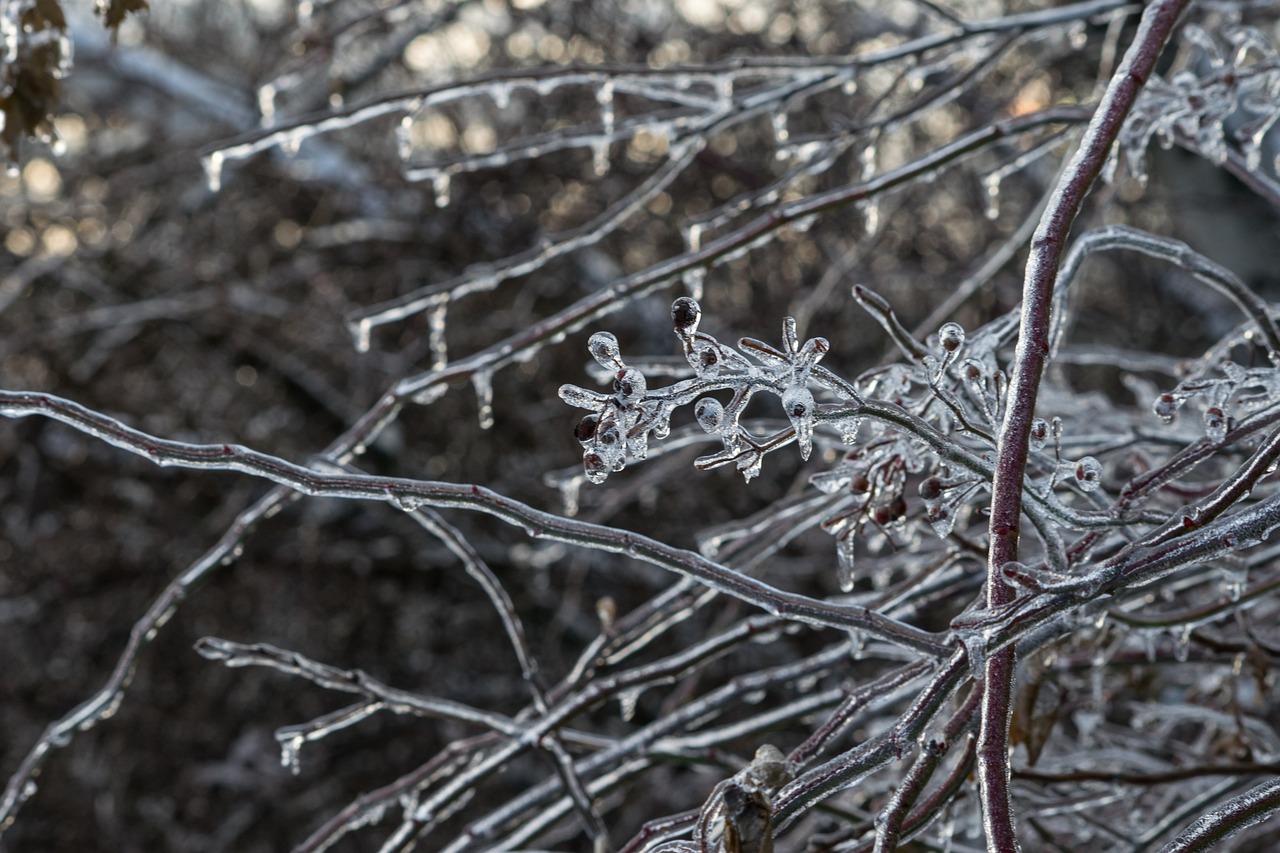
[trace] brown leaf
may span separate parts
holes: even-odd
[[[147,0],[109,0],[102,6],[101,11],[104,16],[104,23],[109,28],[117,30],[128,14],[149,9]]]

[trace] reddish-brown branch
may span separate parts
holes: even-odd
[[[1013,590],[1002,582],[1001,566],[1017,559],[1023,480],[1029,449],[1029,436],[1040,382],[1049,352],[1051,298],[1072,225],[1091,186],[1101,172],[1115,139],[1189,0],[1157,0],[1146,9],[1134,39],[1091,120],[1081,144],[1065,170],[1034,235],[1025,273],[1021,322],[1004,421],[999,434],[991,508],[987,587],[987,607],[999,607],[1013,599]],[[1011,646],[990,656],[986,664],[978,754],[978,773],[984,825],[989,851],[1012,851],[1018,849],[1009,785],[1008,732],[1011,711],[1015,652]]]

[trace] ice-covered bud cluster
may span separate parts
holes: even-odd
[[[586,476],[593,483],[603,483],[610,473],[623,470],[629,460],[646,458],[649,435],[664,438],[669,432],[669,419],[673,406],[647,399],[647,383],[643,373],[623,363],[617,339],[609,332],[598,332],[590,337],[588,350],[599,365],[613,372],[613,394],[605,394],[571,385],[562,386],[558,394],[566,403],[591,410],[575,427],[574,435],[584,448],[583,464]]]
[[[1258,170],[1264,147],[1263,140],[1280,116],[1280,60],[1275,47],[1263,31],[1249,26],[1223,27],[1219,41],[1195,24],[1184,27],[1183,37],[1197,49],[1203,70],[1182,70],[1167,81],[1154,75],[1138,99],[1118,139],[1132,175],[1145,182],[1145,152],[1154,136],[1166,149],[1176,141],[1194,145],[1201,155],[1218,164],[1226,162],[1232,142],[1245,156],[1250,171]]]
[[[918,492],[926,511],[926,518],[938,536],[943,539],[950,535],[964,504],[985,485],[986,481],[967,471],[952,472],[945,464],[940,466],[937,472],[923,479],[918,486]]]
[[[1172,424],[1182,408],[1190,403],[1201,411],[1201,418],[1205,435],[1212,442],[1223,442],[1235,423],[1236,415],[1241,417],[1280,402],[1280,369],[1269,366],[1246,368],[1232,361],[1226,361],[1217,365],[1217,375],[1206,370],[1190,376],[1173,389],[1158,395],[1152,405],[1152,412],[1166,424]]]
[[[703,312],[696,300],[685,296],[674,301],[670,311],[674,330],[694,376],[664,388],[650,389],[643,373],[623,361],[616,338],[607,332],[593,334],[587,346],[593,358],[614,377],[612,395],[565,384],[559,391],[564,402],[591,410],[574,432],[583,447],[586,476],[594,483],[603,482],[610,473],[622,470],[629,460],[645,458],[649,436],[663,437],[669,432],[669,417],[677,407],[693,404],[695,418],[704,431],[721,439],[723,449],[697,461],[698,468],[705,469],[733,463],[749,480],[759,473],[765,453],[794,441],[806,461],[811,455],[819,404],[810,385],[828,390],[836,400],[857,401],[861,397],[853,387],[817,365],[831,347],[825,338],[812,338],[800,343],[794,318],[784,320],[782,349],[751,338],[742,338],[735,349],[698,330]],[[762,391],[778,397],[791,429],[771,436],[754,436],[739,420],[753,395]],[[857,425],[853,417],[835,425],[850,441],[856,433]],[[711,395],[730,391],[727,403]]]

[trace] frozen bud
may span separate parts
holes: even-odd
[[[849,486],[851,493],[858,494],[865,494],[871,490],[871,484],[870,480],[865,473],[859,473],[851,478]]]
[[[948,353],[955,353],[965,342],[965,330],[958,324],[950,321],[939,328],[938,335],[938,341],[942,349]]]
[[[906,516],[907,506],[905,499],[902,495],[897,495],[888,503],[875,507],[873,511],[873,518],[877,524],[886,525],[896,522]]]
[[[574,428],[574,436],[580,442],[585,443],[591,441],[595,435],[600,416],[592,414],[584,417],[581,420]]]
[[[1153,413],[1166,424],[1173,422],[1179,408],[1179,402],[1174,395],[1168,393],[1164,393],[1158,396],[1153,406]]]
[[[613,385],[614,391],[619,401],[625,405],[632,403],[644,396],[647,389],[647,383],[641,372],[633,368],[626,368],[616,372]]]
[[[690,297],[680,297],[673,302],[671,309],[672,320],[676,333],[684,337],[695,333],[700,322],[701,312],[698,302]]]
[[[783,392],[781,399],[784,410],[789,419],[795,420],[811,417],[814,411],[815,403],[812,393],[805,388],[793,386]]]
[[[589,351],[593,358],[603,367],[616,370],[624,366],[620,356],[620,348],[616,338],[612,333],[602,331],[594,334],[590,337],[588,344]]]
[[[795,430],[802,458],[807,460],[811,454],[814,423],[815,400],[811,392],[806,388],[799,386],[791,386],[784,391],[781,398],[782,405]]]
[[[954,529],[956,519],[953,510],[945,504],[939,503],[928,508],[927,518],[938,537],[946,539]]]
[[[920,497],[927,502],[931,502],[940,499],[943,493],[944,487],[942,479],[937,476],[932,476],[925,479],[920,483],[919,490]]]
[[[621,432],[616,422],[610,422],[597,428],[596,433],[596,439],[599,444],[608,447],[617,445],[621,439]]]
[[[605,461],[602,456],[596,453],[586,453],[583,458],[584,469],[587,479],[593,483],[598,485],[604,482],[610,472],[610,467]]]
[[[1047,442],[1050,435],[1050,428],[1048,423],[1042,418],[1034,418],[1031,424],[1029,438],[1030,448],[1035,451],[1043,449]]]
[[[699,375],[705,377],[715,377],[719,371],[720,356],[716,349],[710,346],[702,346],[695,351],[692,361],[692,366]]]
[[[1091,456],[1086,456],[1078,461],[1075,468],[1074,475],[1078,485],[1082,491],[1089,492],[1095,491],[1101,485],[1102,467],[1098,460]]]
[[[1215,443],[1224,441],[1229,428],[1229,418],[1220,407],[1214,406],[1206,409],[1204,416],[1204,422],[1206,437]]]
[[[723,421],[724,411],[722,404],[714,398],[706,397],[697,401],[694,410],[695,416],[700,426],[708,433],[714,433],[718,431]]]
[[[972,358],[966,360],[963,365],[963,369],[964,377],[971,382],[975,382],[984,378],[986,371],[981,361]]]

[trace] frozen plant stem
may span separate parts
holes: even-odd
[[[1015,591],[1003,582],[1001,568],[1017,559],[1023,483],[1036,400],[1050,345],[1050,315],[1053,293],[1071,227],[1093,182],[1097,179],[1124,122],[1189,0],[1158,0],[1145,9],[1135,36],[1089,123],[1080,146],[1066,168],[1033,236],[1024,279],[1022,312],[1005,416],[999,435],[990,515],[986,600],[989,609],[1012,601]],[[1009,786],[1009,733],[1016,652],[1012,645],[990,656],[985,666],[978,749],[978,776],[983,825],[989,851],[1019,851]]]

